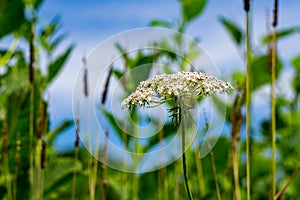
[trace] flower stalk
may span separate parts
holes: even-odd
[[[185,114],[183,112],[187,111],[185,109],[186,106],[179,96],[178,100],[179,98],[178,116],[179,122],[181,126],[182,136],[182,161],[184,176],[185,184],[188,196],[190,200],[192,200],[193,199],[191,191],[189,185],[187,173],[186,164],[185,144],[185,127],[184,118]]]

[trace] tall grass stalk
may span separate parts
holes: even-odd
[[[79,136],[80,126],[80,118],[78,115],[76,118],[76,125],[75,129],[76,137],[74,147],[75,145],[74,152],[74,164],[76,165],[78,161],[78,151],[80,140]],[[77,169],[78,168],[74,167],[72,181],[72,188],[71,199],[74,200],[76,199],[76,193],[77,177]]]
[[[210,151],[210,158],[212,166],[212,167],[214,178],[216,189],[218,200],[221,200],[221,196],[220,191],[218,180],[216,168],[214,159],[214,155],[213,151]]]
[[[168,179],[166,178],[167,176],[167,171],[166,167],[164,167],[158,170],[158,198],[161,199],[167,200],[169,199],[168,186]],[[163,137],[164,133],[163,126],[160,122],[160,119],[157,125],[158,126],[160,131],[159,131],[158,135],[159,139],[159,142],[160,148],[163,148]],[[163,154],[159,156],[161,156],[161,161],[164,161],[163,156],[167,156]]]
[[[241,198],[240,190],[239,177],[239,143],[241,128],[243,120],[242,115],[242,111],[241,111],[244,100],[244,91],[240,89],[237,94],[234,101],[233,108],[231,114],[231,153],[232,165],[234,184],[234,190],[235,198],[236,200],[240,200]]]
[[[99,139],[97,137],[97,143],[95,149],[96,147],[95,152],[95,157],[93,159],[93,171],[92,171],[94,180],[93,184],[94,190],[95,193],[96,191],[97,181],[98,171],[98,167],[99,161],[97,159],[99,154],[99,150],[98,148],[99,144],[98,143]]]
[[[274,16],[272,25],[273,25],[272,49],[272,58],[271,79],[271,122],[272,148],[271,162],[272,168],[271,187],[271,191],[272,199],[273,199],[276,193],[276,142],[276,118],[275,113],[276,115],[275,106],[276,102],[275,101],[275,83],[276,63],[276,37],[277,33],[276,28],[278,19],[278,0],[274,0]]]
[[[101,185],[102,187],[102,200],[106,200],[107,198],[106,193],[107,195],[107,190],[106,192],[107,186],[107,169],[105,164],[103,164],[101,165],[102,175]],[[109,135],[109,129],[106,129],[105,133],[104,148],[103,152],[104,160],[108,159],[107,158],[107,144],[109,143],[107,143]]]
[[[126,196],[128,193],[128,185],[127,183],[128,179],[128,175],[125,171],[126,165],[126,158],[124,155],[124,159],[122,163],[123,172],[121,176],[123,177],[121,177],[122,183],[122,194]],[[124,131],[122,131],[122,140],[124,144],[124,148],[128,147],[127,146],[127,139],[126,132]],[[125,123],[122,123],[122,130],[126,130],[126,126]]]
[[[200,196],[202,197],[206,196],[206,191],[204,179],[203,170],[202,165],[201,158],[199,158],[200,152],[200,150],[198,146],[195,151],[195,159],[197,174],[198,178],[198,182],[200,191]]]
[[[32,199],[34,194],[33,193],[34,172],[33,167],[33,144],[34,114],[34,67],[35,57],[34,40],[35,36],[34,31],[35,18],[33,16],[31,23],[31,30],[29,44],[29,80],[31,85],[30,86],[30,96],[29,125],[29,167],[30,165],[29,172],[29,183],[30,185],[29,198]]]
[[[126,195],[130,194],[129,193],[128,186],[128,175],[125,171],[126,167],[126,158],[124,155],[124,159],[122,161],[122,166],[123,172],[121,176],[122,186],[122,193],[125,197],[126,199]],[[127,135],[125,131],[123,130],[127,130],[126,123],[124,122],[123,121],[121,125],[122,127],[122,140],[124,144],[124,148],[127,148]],[[124,72],[122,73],[126,74],[129,68],[129,61],[128,56],[126,52],[126,50],[123,56],[124,56]],[[127,91],[127,81],[128,83],[126,76],[123,77],[125,78],[121,79],[121,82],[124,87],[124,90]]]
[[[88,166],[89,182],[90,200],[94,200],[95,198],[95,193],[96,181],[95,183],[96,177],[93,176],[93,160],[94,160],[92,155],[89,155],[88,162]],[[83,68],[84,66],[83,82],[84,96],[86,101],[86,105],[90,104],[89,103],[89,95],[88,80],[88,76],[87,61],[85,57],[82,58]],[[88,136],[87,134],[88,148],[91,149],[92,149],[92,143],[91,145],[92,140],[91,136],[90,119],[90,114],[89,110],[86,110],[86,114],[87,130]],[[89,108],[88,105],[87,108]]]
[[[216,190],[218,200],[221,200],[221,197],[219,185],[217,174],[215,162],[214,158],[214,154],[212,150],[210,152],[210,157],[213,173],[214,179]],[[206,133],[208,131],[209,127],[209,125],[205,112],[204,113],[204,117],[206,129]],[[209,137],[208,139],[208,145],[209,149],[212,149],[210,144]]]
[[[180,165],[179,161],[175,161],[175,168],[174,172],[175,176],[175,181],[174,196],[174,200],[179,200],[179,196],[180,196],[179,192],[180,188],[179,190],[179,185],[180,177],[178,176],[180,172]]]
[[[101,108],[101,112],[104,113],[103,109],[107,99],[109,88],[110,81],[112,76],[113,69],[113,65],[110,65],[110,67],[107,78],[105,83],[104,88],[102,95],[101,103],[102,107]],[[102,178],[101,182],[102,190],[102,199],[105,200],[106,198],[107,179],[106,176],[107,170],[105,164],[102,164],[101,166],[102,174],[101,178]],[[107,143],[109,135],[109,129],[107,129],[105,133],[104,148],[103,154],[104,158],[105,161],[107,157]],[[97,159],[96,161],[95,159],[94,166],[94,176],[97,177],[98,163]],[[96,151],[96,158],[98,157],[98,153],[99,151],[98,147],[100,144],[100,139],[97,140]],[[101,122],[101,119],[100,120]]]
[[[250,192],[251,190],[250,166],[250,93],[249,80],[250,72],[249,59],[250,55],[249,42],[249,18],[250,4],[250,0],[244,0],[244,9],[246,13],[246,39],[245,37],[246,45],[246,59],[245,63],[246,67],[246,113],[246,165],[247,193],[247,199],[250,200],[251,198]]]

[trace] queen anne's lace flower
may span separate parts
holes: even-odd
[[[230,83],[219,80],[214,77],[207,74],[203,72],[177,72],[179,73],[156,75],[151,79],[141,82],[138,86],[135,92],[133,93],[127,98],[122,102],[122,108],[130,108],[134,104],[142,107],[153,104],[157,105],[162,103],[171,98],[176,97],[193,97],[198,98],[202,96],[206,97],[217,93],[227,92],[228,90],[233,88]]]

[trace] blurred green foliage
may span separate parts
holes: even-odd
[[[74,159],[75,149],[69,152],[57,153],[53,147],[53,143],[57,136],[73,125],[73,121],[66,121],[53,130],[49,129],[49,120],[48,101],[44,96],[47,86],[53,82],[70,56],[75,46],[71,45],[53,59],[52,55],[67,35],[57,33],[60,27],[60,18],[55,18],[46,25],[31,31],[31,26],[38,27],[39,21],[37,11],[42,4],[42,0],[1,0],[0,5],[0,40],[6,37],[11,39],[12,44],[17,44],[21,39],[28,47],[30,43],[30,35],[34,34],[35,61],[34,66],[35,81],[32,86],[29,81],[29,68],[28,49],[10,47],[5,49],[0,49],[0,118],[1,139],[0,144],[0,199],[29,199],[30,188],[29,179],[30,162],[29,157],[31,152],[34,156],[34,163],[33,170],[34,178],[33,199],[71,199],[74,176],[75,171],[77,176],[75,185],[76,199],[90,199],[88,159],[90,155],[81,145],[78,151],[78,159]],[[103,192],[108,199],[187,199],[184,182],[180,163],[177,161],[164,168],[156,171],[137,175],[117,171],[107,167],[105,188],[103,184],[104,165],[99,164],[96,185],[95,199],[101,199]],[[276,160],[277,174],[277,191],[281,188],[299,164],[300,152],[299,146],[300,142],[300,54],[291,61],[280,57],[280,47],[278,51],[276,77],[278,81],[290,61],[293,70],[293,76],[289,82],[289,86],[293,91],[293,98],[289,99],[282,95],[278,95],[276,100],[277,142],[277,156]],[[271,170],[270,155],[271,144],[270,118],[266,117],[259,125],[252,124],[251,141],[251,167],[252,199],[269,199]],[[211,161],[209,156],[200,160],[197,153],[200,143],[196,147],[187,151],[187,158],[189,179],[194,199],[217,199],[215,181]],[[234,190],[231,151],[232,138],[229,133],[225,133],[213,149],[218,180],[223,199],[233,199]],[[122,119],[112,115],[109,111],[105,109],[104,116],[113,131],[127,149],[146,152],[158,145],[163,140],[168,140],[174,136],[178,127],[173,126],[171,122],[165,124],[162,130],[163,136],[156,135],[151,137],[144,146],[139,144],[131,145],[136,141],[135,137],[125,135],[118,125],[122,123]],[[269,52],[264,49],[251,49],[250,76],[250,85],[252,94],[270,85],[271,76],[270,71],[270,57]],[[204,0],[180,0],[181,6],[181,16],[176,23],[156,19],[150,22],[150,26],[161,26],[175,29],[183,33],[189,25],[204,12],[208,1]],[[128,55],[123,47],[117,44],[116,47],[120,52],[126,64],[125,69],[133,69],[137,66],[153,63],[160,58],[167,58],[167,62],[180,61],[176,54],[164,50],[148,52],[139,51],[136,55]],[[244,43],[244,30],[233,21],[223,16],[218,19],[239,50]],[[246,198],[245,142],[242,130],[238,146],[240,152],[239,167],[240,172],[239,177],[242,199]],[[244,118],[243,108],[244,106],[243,91],[240,96],[237,92],[232,95],[241,102],[238,108],[234,103],[234,99],[225,105],[228,113],[219,113],[226,119],[226,125],[232,127],[232,113],[239,109]],[[139,82],[148,78],[153,66],[152,64],[142,73],[130,73],[127,81],[123,86],[125,91],[133,91]],[[300,199],[300,175],[296,175],[284,194],[283,199]],[[244,74],[242,69],[232,73],[231,80],[239,92],[244,90]],[[277,36],[279,41],[299,32],[299,27],[293,27],[278,31]],[[40,166],[42,144],[45,139],[47,145],[46,164],[45,170]],[[32,153],[29,145],[30,119],[33,115],[33,140]],[[113,78],[118,80],[124,75],[125,71],[113,68]],[[45,68],[47,72],[43,72],[39,57],[43,52],[47,55]],[[186,58],[192,61],[196,53],[192,46],[189,51],[184,53]],[[226,103],[215,97],[213,101],[218,110]],[[262,45],[267,45],[271,40],[272,35],[268,34],[261,39]],[[141,116],[133,109],[131,117],[138,121],[142,120]],[[190,70],[187,63],[181,62],[179,70]],[[180,37],[174,37],[174,43],[180,46]],[[167,41],[156,41],[162,46],[168,46]],[[28,16],[24,14],[26,9],[31,11],[32,15]],[[252,113],[252,119],[261,113]],[[153,119],[154,125],[160,126],[158,122]],[[39,180],[42,173],[44,177],[43,181]],[[31,100],[31,91],[35,91]],[[202,170],[199,170],[199,161]],[[164,72],[169,73],[168,68]],[[203,176],[199,184],[202,172]]]

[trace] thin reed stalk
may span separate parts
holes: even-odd
[[[235,200],[240,200],[241,198],[240,190],[239,177],[239,144],[241,128],[243,120],[242,115],[242,107],[244,100],[244,92],[241,90],[239,90],[235,98],[232,111],[231,114],[231,149],[232,169],[233,171],[234,189]]]
[[[126,196],[127,193],[128,195],[128,187],[127,180],[128,182],[128,177],[127,173],[124,172],[126,167],[126,157],[124,157],[124,159],[122,163],[123,172],[121,176],[122,176],[122,194]],[[126,124],[123,121],[121,125],[122,126],[122,140],[124,144],[124,148],[127,148],[127,135],[125,131],[123,131],[123,130],[127,130]],[[128,64],[129,63],[127,54],[125,52],[124,59],[125,57],[124,61],[125,69],[123,73],[126,74],[127,71],[129,67]],[[125,76],[121,81],[123,86],[124,86],[125,91],[128,91],[126,90],[127,86],[127,80]]]
[[[93,176],[93,160],[94,160],[92,155],[89,155],[88,161],[89,187],[90,200],[94,200],[95,198],[96,179],[97,178]],[[88,80],[88,76],[87,61],[85,57],[83,57],[82,60],[83,65],[84,69],[83,80],[83,91],[87,106],[89,103],[89,93]],[[86,110],[86,114],[87,130],[87,134],[88,149],[92,149],[92,143],[91,145],[92,140],[91,136],[90,119],[90,114],[89,110]]]
[[[169,199],[168,188],[168,179],[166,178],[167,176],[167,172],[166,167],[164,167],[159,170],[158,171],[158,199],[162,199],[167,200]],[[158,134],[158,136],[160,148],[163,148],[163,139],[164,131],[163,126],[160,122],[160,119],[157,125],[158,126],[160,130]],[[161,160],[163,163],[163,156],[166,156],[163,154],[159,156],[161,156]]]
[[[247,200],[251,199],[250,191],[251,193],[251,187],[250,168],[250,93],[249,80],[250,72],[249,59],[250,55],[249,42],[249,18],[250,4],[250,0],[244,0],[244,9],[246,13],[246,39],[245,37],[246,43],[246,59],[245,63],[246,67],[246,87],[245,85],[246,91],[246,162],[247,190]]]
[[[180,172],[180,165],[179,161],[175,161],[175,173],[174,171],[176,181],[175,181],[174,196],[174,200],[179,200],[179,195],[180,197],[179,190],[180,190],[179,187],[179,176],[178,176]]]
[[[110,82],[112,75],[113,69],[113,65],[110,65],[110,68],[105,82],[104,89],[102,93],[101,103],[104,108],[104,106],[105,105],[108,95],[108,94]],[[101,166],[102,174],[101,179],[102,195],[102,199],[104,200],[108,197],[106,197],[107,179],[107,170],[105,164],[102,164]],[[103,152],[104,160],[106,160],[107,156],[107,142],[109,135],[109,129],[107,129],[105,133],[104,148]],[[95,159],[94,172],[94,176],[97,177],[98,163],[97,159],[96,161]],[[97,157],[99,150],[100,149],[96,149],[96,157]],[[100,145],[100,141],[99,139],[98,142],[99,144],[95,145],[98,147]],[[104,113],[103,109],[101,109],[102,113]],[[100,120],[101,122],[101,119]]]
[[[35,36],[34,31],[35,18],[33,16],[31,23],[31,30],[29,44],[29,53],[30,51],[29,58],[29,80],[31,85],[30,90],[30,102],[29,121],[29,162],[30,166],[29,171],[29,183],[30,185],[29,198],[32,199],[34,194],[33,193],[33,187],[34,177],[33,172],[34,174],[33,165],[33,144],[34,114],[34,69],[35,57],[34,40]]]
[[[165,166],[162,170],[163,183],[164,193],[164,197],[163,195],[164,200],[168,200],[169,199],[168,184],[167,173],[167,169]]]
[[[128,193],[128,188],[127,183],[128,179],[128,175],[125,171],[126,165],[126,159],[124,156],[124,159],[122,163],[122,166],[123,172],[121,176],[122,188],[122,194],[126,196]],[[126,132],[124,131],[122,131],[122,140],[124,144],[124,148],[127,148],[127,139]],[[122,130],[126,130],[123,128],[126,128],[125,125],[126,127],[125,123],[122,123]]]
[[[80,118],[78,115],[75,120],[76,128],[75,126],[76,137],[74,145],[75,149],[74,150],[74,160],[75,166],[78,161],[78,151],[80,139],[79,137],[80,125]],[[73,171],[72,184],[72,190],[71,199],[74,200],[76,199],[76,193],[77,177],[77,168],[75,167]]]
[[[195,159],[197,174],[198,178],[198,182],[200,191],[200,196],[202,197],[206,196],[206,191],[204,179],[202,164],[201,159],[200,157],[199,159],[200,151],[199,147],[197,147],[195,153]]]
[[[162,196],[163,191],[162,188],[163,187],[161,175],[162,175],[161,170],[162,169],[159,169],[157,175],[158,175],[157,179],[158,178],[157,182],[158,180],[158,189],[157,198],[158,200],[162,200],[163,199]]]
[[[215,163],[214,154],[212,150],[210,152],[210,157],[213,173],[214,179],[217,195],[218,200],[221,200],[221,196],[219,184],[217,174]],[[206,131],[208,131],[209,127],[209,125],[205,112],[204,113],[204,118],[206,127]],[[210,142],[208,137],[208,146],[210,150],[211,148]]]
[[[216,189],[218,200],[221,200],[221,196],[220,191],[218,180],[216,168],[215,164],[214,155],[213,151],[210,151],[210,158],[212,166],[213,174],[214,174],[214,178]]]
[[[97,160],[99,152],[98,145],[99,147],[98,141],[99,141],[97,137],[96,151],[95,149],[96,153],[95,151],[95,157],[93,159],[93,175],[95,182],[94,181],[95,192],[96,190],[97,181],[98,171],[98,167],[99,161]]]
[[[106,200],[107,198],[106,193],[107,195],[107,190],[106,192],[107,186],[107,169],[105,164],[103,164],[101,165],[102,175],[101,185],[102,187],[102,200]],[[104,150],[103,151],[104,160],[108,159],[107,158],[107,143],[109,135],[109,129],[106,129],[105,134]]]
[[[272,149],[271,162],[272,168],[271,187],[271,191],[272,199],[273,199],[276,193],[276,142],[276,118],[275,103],[276,105],[275,98],[275,83],[276,63],[276,37],[277,33],[276,28],[278,20],[278,0],[274,0],[274,16],[272,25],[273,25],[272,49],[272,59],[271,80],[271,125],[272,145]]]

